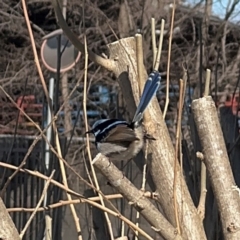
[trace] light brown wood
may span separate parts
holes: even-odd
[[[8,212],[7,211],[5,206],[1,198],[0,199],[0,239],[3,240],[20,240],[20,238],[16,228]]]
[[[210,96],[208,96],[193,101],[192,108],[200,140],[203,150],[204,160],[217,202],[222,224],[225,239],[230,240],[240,240],[240,211],[239,190],[236,186],[232,172],[226,148],[223,135],[219,121],[217,111],[214,102]]]

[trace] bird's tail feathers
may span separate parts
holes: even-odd
[[[154,71],[152,72],[151,72],[145,84],[144,89],[142,95],[140,99],[140,102],[138,106],[134,117],[132,122],[135,123],[137,123],[141,121],[143,116],[143,114],[150,102],[155,95],[160,85],[161,77],[159,72],[158,71]]]

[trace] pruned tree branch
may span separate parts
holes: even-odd
[[[216,107],[214,102],[210,96],[208,96],[193,101],[192,108],[201,144],[203,148],[204,160],[217,202],[221,218],[225,239],[232,240],[240,239],[240,225],[239,221],[240,217],[240,208],[239,193],[232,188],[236,185],[232,172],[220,124],[218,118]]]
[[[182,239],[179,235],[178,237],[175,229],[165,218],[158,210],[150,201],[150,200],[145,197],[143,192],[135,187],[123,174],[118,168],[103,155],[99,153],[94,159],[95,165],[108,180],[112,186],[128,200],[130,204],[134,206],[142,215],[152,226],[158,233],[166,239]]]

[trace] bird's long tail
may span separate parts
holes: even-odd
[[[161,77],[159,72],[158,71],[154,71],[152,72],[151,72],[145,84],[144,89],[142,95],[140,99],[140,102],[138,106],[134,117],[132,122],[134,123],[138,123],[142,120],[144,111],[145,111],[150,102],[155,95],[160,85]]]

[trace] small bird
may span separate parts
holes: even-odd
[[[92,133],[95,137],[95,145],[99,152],[100,152],[111,160],[130,160],[139,153],[143,146],[144,142],[144,134],[143,130],[142,125],[143,114],[152,99],[155,95],[160,85],[161,77],[159,71],[154,71],[150,73],[150,74],[145,84],[143,92],[140,101],[133,119],[131,123],[128,123],[127,121],[116,119],[103,119],[96,121],[93,125],[91,130],[85,133],[87,134]]]

